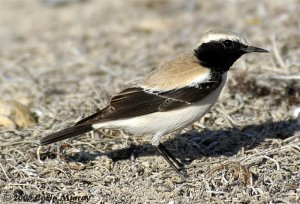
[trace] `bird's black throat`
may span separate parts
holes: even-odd
[[[241,49],[246,45],[244,45],[239,42],[235,41],[222,40],[220,41],[209,41],[211,42],[201,44],[198,48],[194,50],[194,54],[197,58],[198,59],[200,64],[213,70],[218,72],[223,73],[229,70],[233,63],[244,54],[247,53]]]

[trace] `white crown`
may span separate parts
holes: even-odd
[[[247,45],[250,44],[246,41],[247,40],[238,34],[233,32],[225,31],[218,31],[212,30],[214,31],[210,31],[204,34],[201,38],[196,44],[196,45],[198,48],[201,44],[211,42],[209,41],[213,41],[228,40],[237,41],[243,44]]]

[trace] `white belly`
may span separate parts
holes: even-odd
[[[214,91],[209,95],[200,101],[185,107],[171,111],[159,112],[154,113],[129,119],[124,119],[107,122],[103,123],[95,124],[94,123],[93,128],[97,129],[101,128],[110,129],[122,129],[136,135],[153,135],[157,134],[162,135],[178,130],[190,125],[204,116],[215,103],[220,95],[221,91],[224,87],[227,76],[226,72],[223,76],[223,81],[221,85]]]

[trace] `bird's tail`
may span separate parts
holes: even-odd
[[[74,137],[78,135],[83,134],[85,133],[93,130],[92,125],[77,125],[79,126],[75,126],[67,128],[57,132],[44,137],[44,138],[41,139],[41,145],[45,145],[49,144],[62,140],[72,137]]]

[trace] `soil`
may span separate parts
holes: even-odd
[[[36,124],[28,127],[2,128],[0,132],[0,202],[13,203],[18,202],[55,203],[79,203],[83,201],[92,203],[300,203],[300,120],[297,116],[300,105],[300,43],[299,26],[300,2],[296,0],[248,1],[199,1],[159,0],[153,1],[131,0],[124,1],[110,0],[2,0],[0,8],[0,100],[15,101],[26,106],[36,120]],[[47,146],[39,147],[39,141],[43,136],[73,124],[81,118],[103,108],[112,96],[144,76],[162,62],[190,49],[204,33],[212,29],[222,29],[240,33],[253,45],[269,50],[270,54],[249,54],[242,57],[231,68],[226,86],[218,102],[204,118],[180,132],[165,136],[162,141],[172,153],[185,164],[189,176],[185,182],[174,172],[151,144],[151,137],[134,137],[122,131],[100,130]]]

